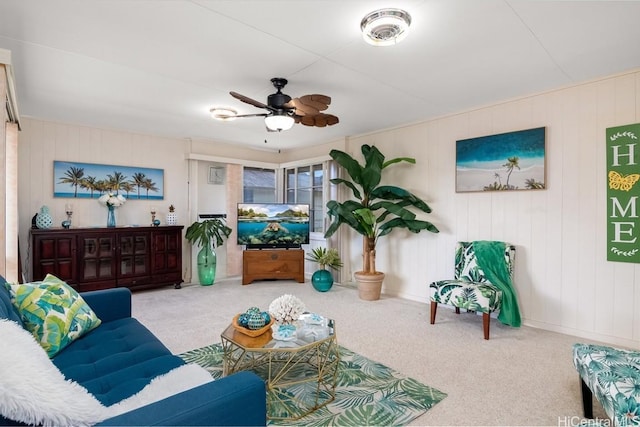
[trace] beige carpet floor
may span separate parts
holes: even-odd
[[[459,315],[443,306],[439,310],[435,325],[429,325],[429,309],[427,304],[382,295],[379,301],[369,302],[360,300],[355,289],[336,285],[327,293],[316,292],[309,282],[302,284],[290,281],[260,281],[242,287],[239,277],[219,281],[212,286],[184,285],[182,289],[165,288],[134,292],[132,313],[162,340],[173,353],[180,353],[220,341],[220,333],[227,326],[234,315],[254,305],[266,310],[273,299],[288,292],[304,300],[308,310],[332,317],[336,322],[338,340],[341,345],[448,394],[446,398],[411,425],[486,425],[514,426],[519,425],[576,426],[582,418],[582,410],[578,375],[572,364],[572,345],[584,339],[528,327],[512,328],[491,319],[491,340],[483,340],[481,317],[466,313]],[[596,401],[594,414],[602,418],[604,414]]]

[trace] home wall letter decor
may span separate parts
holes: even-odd
[[[545,127],[531,129],[456,141],[456,192],[521,190],[546,189],[545,172]]]
[[[607,169],[607,261],[614,261],[640,263],[640,221],[638,215],[638,199],[640,195],[640,172],[638,138],[640,134],[640,123],[606,129]]]

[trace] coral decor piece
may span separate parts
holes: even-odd
[[[285,294],[272,301],[269,307],[269,312],[276,323],[285,324],[291,324],[295,322],[305,310],[305,304],[298,298],[289,294]]]

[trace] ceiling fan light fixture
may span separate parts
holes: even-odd
[[[295,121],[293,117],[290,116],[285,113],[273,113],[275,114],[265,117],[265,124],[267,128],[273,131],[285,131],[291,129]]]
[[[217,120],[226,121],[231,121],[235,120],[235,116],[239,113],[235,109],[223,107],[218,108],[214,108],[210,109],[211,117]]]
[[[397,44],[407,36],[411,22],[411,17],[409,13],[400,9],[388,8],[373,11],[365,16],[361,22],[361,30],[365,41],[370,44],[376,46],[388,46]]]

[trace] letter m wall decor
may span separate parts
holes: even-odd
[[[640,134],[640,124],[635,124],[610,128],[606,129],[607,162],[607,261],[614,261],[640,263],[640,225],[638,203],[640,196],[640,166],[639,161],[640,149],[638,145]]]

